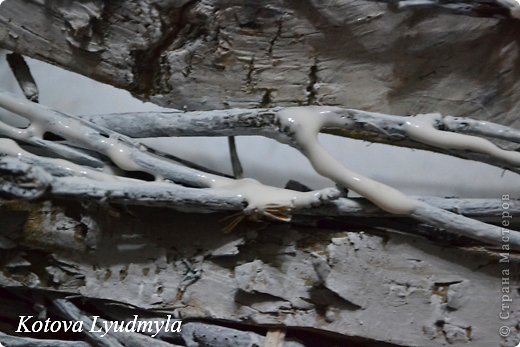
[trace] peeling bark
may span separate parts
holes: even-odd
[[[110,300],[138,306],[140,310],[173,312],[176,318],[222,320],[256,326],[285,325],[290,331],[301,328],[338,333],[346,338],[356,336],[376,341],[389,341],[398,346],[421,346],[460,345],[469,341],[477,346],[498,346],[500,339],[496,331],[499,325],[501,270],[498,253],[483,250],[436,246],[420,238],[396,234],[379,235],[368,228],[366,233],[299,227],[271,224],[244,223],[232,234],[222,234],[219,224],[222,215],[209,215],[202,221],[188,215],[154,209],[132,208],[124,210],[115,207],[82,209],[78,206],[53,203],[21,205],[13,202],[4,204],[1,211],[10,211],[12,220],[18,215],[27,221],[2,229],[2,236],[15,242],[4,261],[0,282],[3,286],[29,286],[102,300]],[[510,262],[512,298],[519,301],[519,259],[512,253]],[[122,315],[128,319],[140,312],[133,308]],[[515,312],[511,322],[519,322]]]
[[[79,296],[75,303],[87,316],[101,311],[107,319],[130,319],[137,313],[156,318],[166,311],[187,322],[183,336],[161,336],[161,345],[208,346],[264,344],[270,327],[284,327],[288,337],[332,345],[373,346],[514,346],[519,340],[520,311],[512,306],[507,324],[513,328],[510,338],[502,340],[498,333],[503,285],[504,255],[510,256],[508,286],[513,302],[520,302],[519,256],[504,249],[477,248],[463,241],[434,244],[413,234],[381,232],[365,220],[321,221],[301,226],[245,221],[231,234],[222,234],[222,214],[190,215],[159,208],[136,207],[40,200],[35,202],[1,201],[0,280],[2,309],[0,323],[0,340],[10,346],[95,346],[110,340],[83,342],[84,337],[69,337],[72,342],[43,340],[51,336],[23,337],[14,335],[17,315],[28,312],[37,315],[67,314],[67,310],[46,311],[53,299],[67,305]],[[215,0],[129,1],[5,1],[0,11],[0,46],[16,53],[40,59],[126,90],[141,98],[178,109],[203,110],[308,105],[337,105],[394,114],[410,114],[432,112],[483,119],[518,127],[520,91],[518,74],[519,22],[494,18],[465,18],[420,11],[393,13],[372,2],[337,0],[327,2],[282,0],[256,1]],[[45,175],[24,164],[13,171],[12,163],[1,162],[2,192],[37,199],[46,193]],[[151,344],[149,336],[112,336],[112,345]],[[452,129],[494,137],[474,123],[454,119]],[[86,153],[70,151],[65,154],[95,165],[100,163]],[[504,212],[496,201],[488,206],[496,217]],[[390,230],[396,221],[368,208],[375,217],[385,217]],[[518,134],[497,130],[508,141]],[[460,207],[478,215],[474,204]],[[410,224],[409,228],[419,233],[424,226]],[[285,346],[299,346],[300,341],[285,342]],[[443,199],[438,205],[452,203]]]
[[[393,114],[410,114],[433,112],[491,120],[507,125],[515,125],[518,109],[519,92],[516,64],[518,48],[518,21],[505,19],[460,17],[436,12],[407,11],[392,13],[383,5],[366,1],[336,0],[327,2],[270,0],[266,2],[209,0],[199,1],[112,1],[101,6],[98,1],[84,0],[72,8],[44,2],[6,0],[0,15],[0,45],[4,48],[55,64],[112,85],[129,90],[135,95],[173,108],[197,110],[303,105],[307,104],[338,105]]]

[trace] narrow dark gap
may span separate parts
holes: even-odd
[[[44,140],[57,142],[58,141],[66,141],[66,139],[54,133],[50,132],[45,132],[43,136],[43,138]]]
[[[52,301],[70,296],[66,293],[55,293],[44,290],[38,290],[20,287],[14,288],[0,288],[0,305],[8,309],[13,308],[15,312],[7,310],[0,312],[0,331],[15,336],[24,336],[15,332],[20,316],[34,316],[30,321],[31,325],[37,319],[39,307],[47,307],[46,315],[52,320],[66,320],[71,319],[55,308]],[[308,347],[395,347],[404,346],[369,339],[349,336],[313,328],[299,328],[289,327],[285,328],[286,334],[286,341],[297,341]],[[157,312],[114,301],[88,298],[70,298],[71,302],[91,317],[95,315],[110,320],[121,320],[123,316],[130,317],[137,315],[143,319],[151,319],[159,317],[166,317],[167,312]],[[183,320],[183,324],[194,322],[224,327],[245,332],[253,332],[260,335],[265,336],[269,330],[276,326],[233,322],[224,320],[206,319],[200,320]],[[84,334],[70,332],[47,333],[43,332],[32,334],[31,337],[41,339],[59,339],[67,341],[81,341],[85,338]],[[156,337],[162,340],[182,346],[186,343],[179,333],[168,333],[163,336]],[[116,306],[118,314],[114,316],[110,315]],[[438,326],[442,326],[442,322],[438,322]]]
[[[142,171],[125,171],[125,176],[131,178],[137,179],[145,181],[155,181],[155,176],[146,172]]]

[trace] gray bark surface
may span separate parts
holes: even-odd
[[[134,311],[169,312],[186,321],[237,324],[257,327],[284,326],[290,331],[301,329],[357,346],[515,346],[519,340],[520,310],[512,305],[508,321],[499,320],[505,267],[510,271],[508,288],[514,303],[520,302],[520,259],[513,252],[509,263],[501,263],[501,249],[476,248],[462,243],[436,242],[407,234],[383,232],[349,219],[331,226],[317,222],[311,226],[244,222],[231,234],[222,234],[224,214],[192,215],[161,208],[117,207],[106,204],[78,204],[53,200],[36,202],[2,201],[0,208],[0,261],[0,286],[16,293],[21,286],[57,295],[74,294],[94,301],[98,308],[107,300],[135,306],[133,311],[118,311],[112,306],[103,311],[122,319],[131,318]],[[116,1],[6,1],[0,9],[0,47],[45,61],[126,90],[143,99],[174,108],[200,111],[233,108],[262,108],[313,104],[332,105],[400,115],[431,112],[482,119],[517,127],[520,96],[518,60],[520,29],[519,21],[454,16],[435,12],[391,12],[379,3],[346,0],[318,1],[269,0],[263,1],[208,0]],[[191,346],[224,346],[219,342],[225,328],[191,325],[183,344]],[[11,323],[19,306],[1,313],[0,330],[12,336]],[[10,336],[6,342],[16,346],[60,345]],[[264,338],[252,334],[237,337],[238,347]],[[505,323],[513,330],[508,339],[501,339],[497,329]],[[17,194],[40,195],[42,186],[30,186]],[[23,183],[33,177],[20,170],[18,175]]]
[[[384,346],[433,346],[454,345],[496,346],[501,342],[498,334],[503,264],[498,253],[481,249],[430,242],[418,237],[395,234],[349,231],[348,220],[344,227],[331,229],[245,222],[230,234],[222,234],[222,215],[209,214],[202,220],[191,215],[155,208],[132,208],[128,210],[93,206],[86,210],[74,204],[5,202],[2,207],[2,221],[8,213],[10,223],[2,229],[2,238],[11,242],[2,246],[9,251],[0,278],[0,285],[9,287],[26,286],[130,304],[146,310],[173,312],[178,318],[242,322],[252,325],[283,325],[289,328],[306,328],[337,333],[349,337],[362,337],[372,345],[379,341]],[[517,257],[512,255],[509,265],[511,295],[514,301],[520,300],[518,293],[520,268]],[[514,307],[510,325],[518,324],[518,312]]]
[[[129,90],[135,95],[169,107],[201,110],[318,104],[340,106],[392,114],[438,112],[449,115],[483,118],[507,125],[515,124],[519,97],[517,60],[519,29],[517,20],[463,17],[433,11],[408,11],[392,13],[383,4],[354,0],[312,1],[271,0],[262,2],[225,0],[115,1],[106,2],[91,0],[56,2],[6,0],[0,14],[0,45],[7,49],[55,64],[106,83]]]

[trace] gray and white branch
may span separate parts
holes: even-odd
[[[4,92],[0,94],[0,106],[25,118],[31,123],[29,127],[21,129],[3,123],[2,155],[6,156],[1,165],[7,183],[2,186],[3,195],[21,198],[77,198],[116,203],[163,206],[198,212],[217,211],[242,211],[243,217],[266,218],[287,222],[296,214],[311,214],[320,216],[370,214],[371,205],[390,215],[407,216],[433,227],[487,243],[498,245],[506,231],[514,249],[520,248],[520,233],[473,219],[446,203],[436,203],[431,199],[409,197],[393,188],[347,169],[323,149],[317,139],[317,134],[322,131],[374,141],[430,150],[488,163],[516,172],[520,171],[520,152],[503,149],[481,135],[516,144],[520,142],[520,131],[496,124],[432,114],[403,117],[332,107],[300,107],[271,109],[128,114],[79,117],[64,114]],[[234,179],[202,171],[171,160],[142,144],[138,138],[164,136],[203,136],[263,135],[293,146],[304,154],[318,173],[333,180],[338,186],[316,191],[302,192],[268,186],[251,179]],[[56,158],[33,154],[21,147],[21,143],[43,147]],[[127,177],[126,173],[133,171],[145,172],[156,178],[153,182]],[[366,203],[344,197],[344,189],[355,191],[366,199]],[[45,133],[52,133],[64,139],[61,144],[42,140]],[[480,214],[492,213],[486,200],[479,208]],[[84,157],[97,159],[90,167]]]

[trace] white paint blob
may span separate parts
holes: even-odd
[[[313,167],[316,172],[342,186],[356,192],[384,210],[396,214],[411,214],[419,203],[394,188],[350,170],[344,166],[324,149],[318,141],[318,134],[323,127],[343,127],[350,121],[341,115],[338,108],[330,107],[287,107],[277,113],[282,130],[292,136]],[[125,136],[114,135],[107,137],[100,134],[97,127],[84,121],[54,111],[7,93],[0,93],[0,106],[24,117],[31,121],[30,127],[26,129],[14,128],[0,122],[0,129],[11,133],[8,135],[21,140],[33,137],[41,138],[47,130],[67,139],[78,145],[95,150],[107,156],[121,169],[128,171],[144,171],[154,175],[158,181],[163,178],[139,164],[138,155],[142,155],[145,148],[134,147]],[[339,193],[337,189],[331,188],[308,192],[299,192],[265,185],[253,179],[244,179],[236,180],[196,171],[187,171],[186,175],[191,175],[203,181],[207,187],[214,188],[216,194],[227,196],[233,195],[245,199],[248,204],[246,211],[265,213],[273,209],[288,210],[315,206],[326,200],[336,199]],[[472,136],[440,131],[434,128],[434,122],[442,118],[441,114],[411,116],[404,126],[404,131],[414,140],[437,147],[467,150],[481,153],[504,160],[516,166],[520,165],[520,153],[501,149],[487,140]],[[80,178],[85,177],[105,181],[130,179],[117,176],[109,167],[103,172],[59,159],[40,158],[23,150],[12,140],[0,139],[0,154],[44,160]],[[159,158],[175,172],[176,163]],[[144,181],[132,180],[138,184]],[[186,169],[178,165],[179,170]]]
[[[30,131],[23,133],[26,138],[33,136],[40,137],[47,131],[55,133],[73,142],[98,151],[111,159],[114,164],[121,169],[128,171],[143,171],[154,174],[137,163],[134,156],[137,152],[141,153],[143,149],[134,147],[116,136],[104,137],[85,122],[43,107],[26,100],[20,99],[8,93],[0,93],[0,106],[24,117],[31,121]],[[216,193],[225,196],[233,195],[245,199],[248,204],[246,212],[264,213],[268,210],[280,208],[287,210],[314,206],[324,200],[328,200],[339,197],[338,189],[328,188],[317,191],[301,192],[268,186],[264,185],[253,179],[244,179],[236,180],[205,173],[196,173],[196,176],[204,181],[209,188],[216,188]],[[49,162],[75,175],[105,181],[127,179],[122,177],[111,174],[111,170],[107,168],[102,172],[91,169],[60,159],[44,158]],[[23,150],[14,141],[7,139],[0,139],[0,154],[15,156],[19,157],[23,156],[36,158],[36,156]],[[177,165],[165,159],[165,165]]]
[[[440,148],[449,149],[466,150],[484,154],[507,162],[516,167],[520,167],[520,152],[510,151],[502,149],[486,139],[474,136],[439,130],[434,128],[434,124],[436,120],[442,119],[442,115],[438,114],[421,114],[410,118],[404,126],[409,137],[416,141]]]
[[[61,170],[68,173],[73,176],[75,176],[80,180],[82,177],[96,180],[109,182],[122,181],[127,181],[129,180],[136,181],[129,178],[112,175],[113,174],[98,171],[81,165],[78,165],[67,160],[51,158],[40,158],[41,159]],[[34,159],[39,157],[22,149],[16,142],[10,139],[0,138],[0,155],[5,155],[15,157],[21,159],[25,158]]]
[[[277,113],[283,130],[292,133],[298,145],[309,160],[315,170],[320,174],[329,178],[340,185],[356,192],[384,210],[396,214],[411,214],[416,206],[416,202],[397,190],[391,187],[354,172],[346,168],[328,153],[320,144],[318,140],[318,132],[325,126],[335,126],[341,118],[336,112],[338,108],[326,107],[290,107]]]

